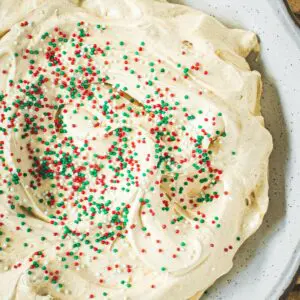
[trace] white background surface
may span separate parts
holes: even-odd
[[[262,101],[263,114],[265,118],[266,126],[271,132],[274,142],[274,150],[271,157],[269,170],[270,184],[270,206],[262,226],[255,235],[245,243],[235,257],[234,267],[230,273],[218,280],[214,286],[210,288],[203,300],[226,300],[274,300],[279,298],[290,283],[300,264],[300,30],[294,24],[287,13],[283,0],[169,0],[169,2],[185,4],[202,10],[207,13],[215,16],[230,27],[238,27],[252,30],[257,33],[260,39],[262,48],[260,61],[251,65],[263,74],[264,90]]]

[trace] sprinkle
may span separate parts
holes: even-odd
[[[201,105],[202,91],[180,95],[172,85],[184,79],[193,80],[190,75],[209,74],[199,62],[187,66],[182,62],[177,62],[174,68],[162,59],[151,57],[148,46],[143,40],[129,48],[129,42],[109,40],[105,31],[111,29],[104,24],[90,24],[81,21],[74,23],[71,31],[62,27],[56,27],[37,36],[25,35],[29,47],[15,54],[17,64],[20,60],[26,67],[26,74],[16,79],[7,79],[9,92],[0,90],[0,133],[0,163],[6,176],[0,178],[1,194],[5,194],[8,210],[12,210],[17,220],[15,230],[26,235],[27,242],[22,242],[23,247],[29,250],[34,246],[31,237],[39,234],[40,230],[31,224],[31,216],[46,218],[51,231],[45,231],[38,237],[45,249],[53,244],[59,269],[53,271],[44,252],[35,252],[29,260],[27,275],[40,277],[38,272],[42,272],[43,280],[63,292],[67,283],[61,282],[60,270],[80,270],[85,267],[103,260],[103,255],[108,251],[116,258],[123,255],[123,249],[119,245],[126,245],[128,233],[133,232],[151,243],[143,243],[139,250],[145,258],[152,251],[164,258],[178,259],[191,246],[184,230],[187,221],[184,213],[168,218],[173,209],[174,199],[178,196],[178,204],[182,211],[194,210],[197,214],[191,222],[193,230],[201,231],[204,226],[221,228],[220,218],[201,211],[204,203],[217,203],[221,196],[216,188],[222,177],[222,171],[213,165],[213,149],[205,147],[205,142],[226,137],[226,133],[216,125],[221,112],[213,113]],[[160,224],[160,231],[176,233],[176,245],[169,249],[150,226],[130,223],[133,201],[139,205],[141,218],[146,217],[155,220],[160,213],[166,216],[166,222]],[[118,262],[103,266],[99,271],[95,283],[109,286],[116,272],[125,277],[118,281],[124,288],[132,288],[136,284],[130,280],[136,266],[122,265]],[[139,101],[130,96],[131,89],[111,75],[111,68],[124,71],[141,95]],[[14,135],[20,147],[20,153],[9,153],[8,135]],[[21,185],[36,199],[34,207],[18,192]],[[201,193],[192,198],[186,196],[195,183],[200,185]],[[0,229],[0,234],[9,248],[14,244],[15,235],[7,236]],[[132,195],[149,185],[144,196],[133,200]],[[95,34],[103,36],[95,43],[91,43],[89,37]],[[182,173],[187,167],[192,169],[191,175],[187,174],[182,181]],[[147,119],[147,129],[134,125]],[[27,39],[39,40],[39,49]],[[197,100],[200,105],[194,109],[189,106]],[[86,297],[92,299],[99,295],[87,293]],[[224,252],[234,249],[232,245],[224,247]],[[20,22],[21,27],[29,26],[28,21]],[[162,184],[170,187],[167,192],[161,189]],[[2,74],[8,76],[10,70],[2,70]],[[123,199],[114,199],[120,191]],[[7,95],[14,96],[8,104]],[[108,292],[102,291],[102,297],[108,296]],[[160,270],[164,272],[168,269],[163,265]]]

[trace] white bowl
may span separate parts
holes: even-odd
[[[262,101],[262,108],[266,123],[266,127],[270,130],[274,140],[274,149],[271,156],[269,172],[270,194],[270,205],[263,224],[254,236],[249,239],[236,254],[234,267],[230,273],[218,280],[214,286],[209,289],[203,299],[244,300],[272,300],[279,299],[291,282],[300,264],[300,119],[300,31],[291,19],[282,0],[220,0],[216,1],[206,0],[174,0],[169,2],[185,4],[201,10],[215,16],[229,26],[248,29],[257,33],[260,39],[262,48],[260,61],[251,66],[263,74],[264,90]]]

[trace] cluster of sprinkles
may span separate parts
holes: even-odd
[[[51,283],[59,290],[64,290],[64,285],[60,280],[60,269],[79,268],[83,257],[89,254],[96,261],[107,249],[116,255],[120,250],[114,246],[117,240],[126,238],[128,231],[135,230],[135,224],[128,225],[128,216],[131,209],[130,194],[143,186],[146,178],[159,172],[160,179],[152,182],[149,188],[150,192],[160,185],[168,185],[167,197],[162,192],[160,208],[164,212],[168,212],[174,198],[179,195],[178,202],[184,210],[192,209],[196,215],[193,220],[195,229],[200,230],[204,223],[220,229],[221,224],[218,216],[208,216],[201,211],[201,204],[216,201],[221,195],[216,187],[222,176],[222,171],[212,165],[213,150],[204,147],[204,142],[226,137],[226,133],[218,128],[217,124],[223,113],[209,116],[202,110],[191,111],[186,104],[191,97],[188,93],[182,97],[176,94],[176,89],[161,84],[160,80],[167,77],[172,81],[188,80],[194,71],[206,77],[209,73],[198,61],[188,67],[178,63],[176,67],[182,72],[177,77],[160,58],[147,61],[145,73],[140,67],[147,59],[147,45],[142,41],[133,47],[122,40],[102,41],[101,45],[88,42],[92,34],[108,30],[105,25],[92,25],[79,22],[71,34],[56,26],[52,32],[44,32],[40,37],[43,48],[27,48],[14,54],[15,58],[26,63],[28,70],[24,77],[8,81],[14,98],[10,101],[7,93],[0,91],[0,138],[0,165],[10,176],[0,178],[0,194],[6,193],[10,210],[16,213],[19,223],[15,229],[31,234],[33,230],[27,224],[28,214],[43,214],[43,218],[55,228],[53,234],[60,242],[55,248],[60,258],[60,267],[51,269],[44,263],[45,253],[41,251],[35,252],[29,260],[29,276],[39,270],[43,273],[43,280]],[[130,96],[130,88],[112,80],[109,70],[114,63],[137,83],[135,87],[143,95],[138,102]],[[140,198],[142,216],[148,214],[155,218],[156,212],[151,199]],[[9,148],[6,137],[10,134],[14,135],[20,150],[8,154],[15,165],[9,164],[5,151]],[[180,112],[186,125],[191,124],[199,117],[203,122],[197,125],[196,135],[189,131],[188,126],[178,123],[175,115]],[[17,187],[22,186],[32,194],[35,205],[23,203]],[[2,231],[4,214],[0,214],[0,238],[4,237],[4,244],[0,248],[0,252],[5,250],[13,238]],[[201,185],[202,192],[187,200],[184,193],[193,184]],[[162,230],[173,225],[176,234],[181,234],[176,226],[185,220],[184,215],[178,215],[168,224],[163,225]],[[178,184],[181,171],[192,161],[192,175],[186,177],[182,183]],[[132,128],[132,120],[146,119],[148,130]],[[170,256],[175,260],[186,245],[182,236],[182,241]],[[118,282],[123,288],[131,288],[134,283],[125,278]],[[125,199],[112,200],[115,192],[123,192]],[[120,270],[120,265],[106,265],[106,271]],[[89,134],[80,140],[76,135],[88,128]],[[122,269],[129,275],[133,267],[129,264]],[[184,156],[185,146],[189,146],[190,156]],[[40,243],[48,242],[47,236],[40,236]],[[80,231],[80,224],[88,223],[89,227]],[[102,285],[107,280],[100,275],[98,283]],[[226,245],[224,252],[230,251],[233,245]],[[146,148],[150,136],[152,149]],[[142,228],[143,234],[151,235],[146,228]],[[18,204],[26,208],[26,212],[18,209]],[[16,269],[23,265],[19,263],[11,266]],[[104,152],[99,150],[102,144],[106,144]],[[120,60],[112,60],[117,52]],[[19,26],[29,26],[27,20]],[[161,266],[161,272],[167,271],[167,267]],[[186,55],[189,49],[184,49],[181,54]],[[34,37],[29,34],[26,38],[30,41]],[[9,74],[8,70],[3,69],[2,74]],[[142,249],[140,253],[147,253],[147,249]],[[52,86],[57,93],[51,94]],[[102,296],[108,296],[109,292],[105,291]],[[165,250],[158,247],[159,254]],[[95,294],[90,294],[88,298],[94,298]],[[23,248],[29,247],[24,241]],[[156,284],[150,283],[152,289]],[[140,153],[139,148],[146,152]]]

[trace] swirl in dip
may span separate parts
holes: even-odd
[[[100,0],[80,1],[80,6],[62,1],[40,1],[37,8],[25,1],[4,1],[0,3],[2,38],[0,42],[0,293],[0,299],[28,300],[33,299],[187,299],[203,293],[216,279],[230,270],[233,257],[239,247],[260,225],[268,205],[268,158],[272,148],[271,136],[265,128],[260,112],[261,78],[259,72],[251,71],[245,59],[252,50],[259,50],[255,33],[225,27],[213,18],[187,7],[145,0],[111,1]]]

